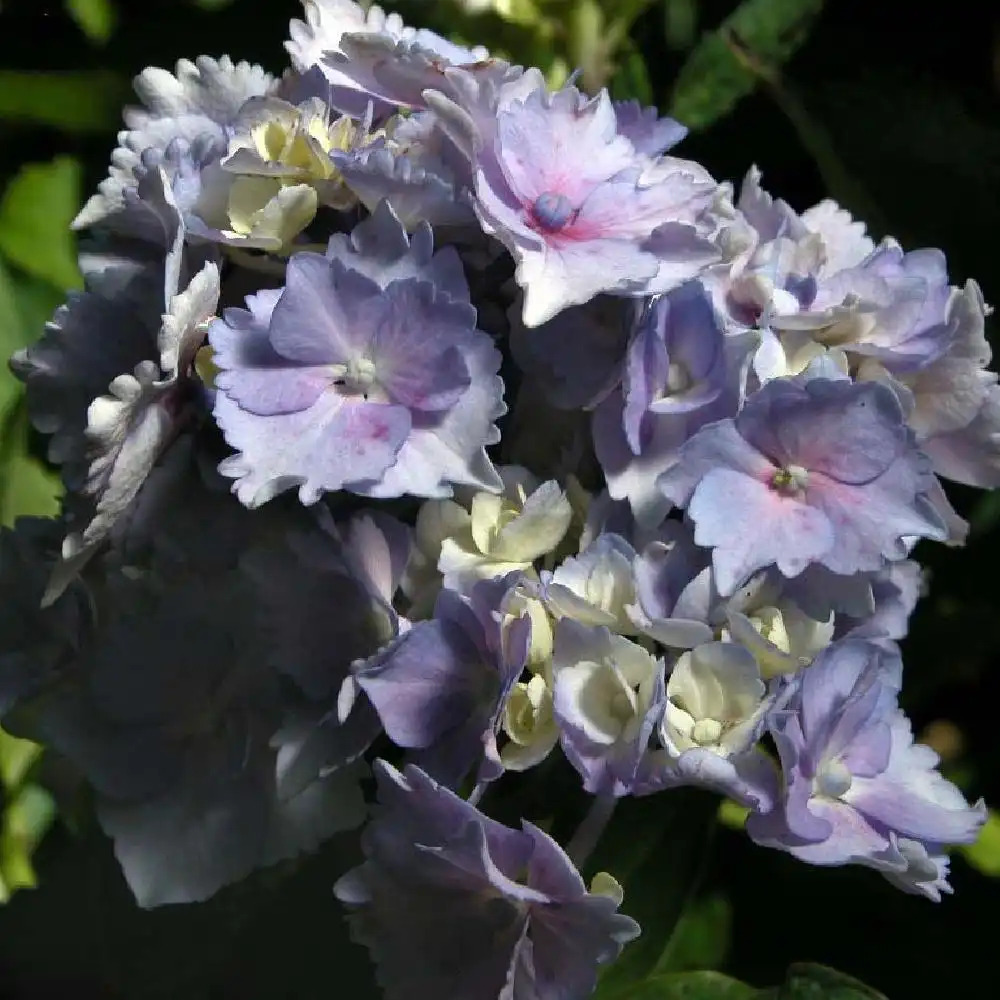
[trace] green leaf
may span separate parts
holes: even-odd
[[[63,487],[58,476],[29,452],[29,424],[23,399],[6,418],[0,443],[0,526],[11,526],[18,517],[28,515],[53,516],[59,512],[59,498]]]
[[[77,160],[67,157],[59,157],[50,162],[25,165],[8,185],[0,202],[0,252],[29,274],[39,277],[60,288],[76,288],[82,285],[76,257],[75,239],[69,227],[80,206],[81,168]]]
[[[650,976],[662,958],[701,878],[711,845],[717,801],[714,795],[693,789],[678,789],[669,795],[622,800],[591,861],[593,871],[604,870],[615,876],[624,887],[623,911],[638,921],[642,929],[641,937],[626,946],[618,960],[603,970],[595,997],[599,1000],[615,997]]]
[[[706,128],[729,112],[738,101],[752,92],[761,78],[763,66],[772,71],[788,60],[806,38],[823,5],[823,0],[745,0],[718,28],[702,36],[678,75],[675,85],[670,114],[694,130]]]
[[[0,781],[4,788],[12,790],[18,788],[23,782],[28,771],[43,750],[39,745],[31,741],[15,737],[0,728]]]
[[[728,900],[719,893],[695,899],[685,910],[654,969],[655,974],[693,970],[715,970],[723,966],[729,949],[732,919],[732,908]]]
[[[7,802],[0,827],[0,902],[5,902],[16,889],[33,887],[38,883],[30,860],[35,849],[55,818],[56,811],[54,799],[38,785],[26,785],[20,789],[16,795]]]
[[[90,41],[99,45],[106,44],[114,30],[116,22],[116,12],[111,0],[65,0],[66,10]]]
[[[693,45],[696,36],[698,21],[697,0],[664,0],[664,32],[667,43],[670,48],[679,51],[687,50]]]
[[[70,132],[112,132],[120,119],[121,107],[127,101],[130,90],[128,79],[111,71],[27,72],[2,70],[0,74],[0,119],[39,123]]]
[[[789,970],[785,982],[774,995],[775,1000],[887,1000],[883,994],[854,978],[828,967],[812,963],[793,964]]]
[[[635,99],[645,106],[655,104],[655,99],[645,60],[639,52],[633,50],[620,62],[610,83],[610,89],[614,97],[620,100]]]
[[[615,42],[604,14],[597,0],[579,0],[569,14],[568,29],[568,45],[571,62],[580,69],[584,88],[592,91],[600,89],[610,77],[614,68],[613,58]]]
[[[995,810],[991,809],[977,839],[973,844],[960,848],[967,862],[983,874],[993,877],[1000,877],[1000,816]]]
[[[64,298],[64,293],[45,282],[8,268],[0,257],[0,430],[4,419],[11,411],[22,390],[22,386],[9,369],[7,362],[13,353],[33,342],[41,336],[45,323]],[[4,446],[0,435],[0,450]]]
[[[16,289],[13,277],[0,258],[0,421],[9,410],[21,389],[20,384],[9,369],[7,361],[14,352],[30,343],[32,339],[22,322],[21,315],[16,303]]]
[[[828,967],[811,963],[791,965],[782,986],[759,990],[747,984],[717,972],[701,971],[655,975],[615,993],[607,994],[608,1000],[886,1000],[884,995],[855,979]]]
[[[742,830],[750,812],[748,808],[730,799],[725,799],[719,804],[718,819],[721,824],[731,829]]]
[[[709,971],[699,971],[655,976],[638,985],[614,995],[613,1000],[754,1000],[760,993],[753,987],[720,973]]]

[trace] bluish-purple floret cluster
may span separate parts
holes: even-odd
[[[898,646],[924,584],[912,551],[921,538],[960,546],[968,528],[947,501],[942,479],[990,489],[1000,484],[1000,393],[983,327],[989,311],[975,282],[952,286],[941,252],[870,239],[863,223],[829,200],[800,213],[766,193],[754,168],[737,189],[677,153],[686,129],[637,104],[547,85],[543,76],[346,0],[305,0],[305,21],[292,21],[285,75],[206,56],[140,74],[108,177],[77,218],[85,287],[56,312],[42,338],[11,361],[68,489],[59,521],[23,521],[0,537],[0,718],[6,728],[56,747],[93,785],[97,813],[140,905],[201,900],[256,869],[297,855],[367,820],[362,782],[374,760],[378,800],[360,838],[365,860],[335,887],[390,999],[571,1000],[591,994],[598,969],[640,932],[609,874],[586,886],[564,847],[526,819],[517,830],[488,818],[493,787],[560,755],[598,806],[694,784],[739,802],[752,840],[817,865],[865,864],[908,892],[938,900],[949,888],[947,847],[974,841],[986,815],[943,776],[898,705],[904,671]]]

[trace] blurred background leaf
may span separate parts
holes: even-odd
[[[664,34],[668,47],[674,50],[683,51],[692,47],[697,37],[698,17],[698,0],[664,0],[663,5],[664,19]]]
[[[0,903],[6,903],[16,890],[36,886],[36,878],[31,858],[36,848],[55,818],[55,803],[47,791],[29,780],[30,771],[42,753],[40,747],[28,741],[15,738],[0,730],[0,799],[3,803],[3,811],[0,820]]]
[[[95,44],[100,45],[107,43],[113,33],[116,22],[116,11],[112,0],[65,0],[67,11],[89,40]]]
[[[29,275],[39,278],[58,288],[67,289],[81,287],[76,255],[76,239],[69,226],[78,211],[80,203],[81,170],[77,161],[69,157],[58,157],[49,163],[25,165],[9,183],[0,202],[0,254]]]
[[[34,71],[0,70],[0,118],[18,122],[37,123],[72,132],[95,132],[106,133],[118,125],[122,105],[130,98],[127,78],[116,73],[99,70],[39,72]]]
[[[37,339],[48,319],[70,289],[81,285],[76,259],[76,240],[68,225],[80,207],[81,168],[78,162],[71,157],[57,157],[49,163],[25,164],[9,182],[0,198],[0,348],[5,360],[0,378],[0,525],[11,525],[19,515],[52,515],[58,512],[58,500],[61,490],[58,476],[32,451],[30,426],[23,400],[23,389],[5,365],[11,354]]]
[[[995,878],[1000,878],[1000,816],[996,811],[991,809],[986,822],[977,841],[971,845],[961,848],[961,852],[968,863],[985,875]]]
[[[744,0],[718,28],[705,34],[691,53],[680,72],[675,83],[670,111],[673,116],[695,130],[706,128],[731,111],[738,101],[751,93],[760,81],[759,74],[750,69],[744,52],[761,64],[776,68],[786,62],[806,39],[823,6],[823,0]]]
[[[53,516],[59,513],[59,498],[62,488],[58,475],[32,453],[30,446],[30,427],[23,402],[13,408],[2,425],[2,438],[0,442],[0,526],[11,526],[17,518],[26,515]]]

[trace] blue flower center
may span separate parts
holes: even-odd
[[[548,191],[541,194],[535,201],[532,207],[532,215],[541,228],[549,232],[556,232],[564,228],[570,222],[574,212],[572,204],[566,196],[560,193]]]
[[[835,759],[827,762],[822,766],[814,781],[814,793],[829,799],[839,799],[849,791],[852,785],[852,776],[848,768],[842,761]]]

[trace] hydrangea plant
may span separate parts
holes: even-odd
[[[67,487],[60,519],[20,522],[0,539],[0,721],[10,732],[57,748],[93,786],[96,810],[139,906],[203,900],[258,868],[311,851],[337,831],[359,829],[363,861],[340,878],[335,890],[389,1000],[576,1000],[592,994],[598,974],[640,931],[611,872],[585,883],[580,872],[616,801],[699,786],[743,804],[750,838],[813,865],[867,865],[905,891],[936,900],[949,891],[947,847],[973,842],[986,814],[943,776],[898,705],[905,674],[898,646],[920,591],[917,540],[962,544],[967,527],[947,501],[942,478],[988,489],[1000,485],[1000,394],[983,328],[989,310],[974,282],[952,286],[942,253],[869,238],[863,223],[829,200],[800,213],[766,193],[756,169],[736,188],[675,151],[686,129],[649,108],[546,83],[542,75],[346,0],[307,0],[285,46],[292,64],[280,79],[224,55],[142,72],[108,176],[78,217],[85,287],[56,312],[43,337],[10,362]],[[543,764],[563,766],[594,806],[574,837],[489,816],[504,788],[530,785]],[[549,426],[517,417],[542,411]]]

